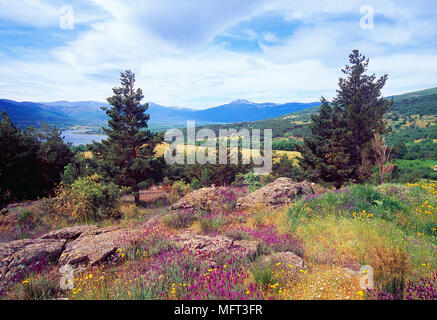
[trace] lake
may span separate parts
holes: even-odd
[[[67,131],[63,131],[61,136],[63,136],[66,143],[71,142],[74,146],[90,144],[94,141],[99,142],[105,139],[106,139],[106,135],[88,134],[86,134],[87,130],[65,130]]]

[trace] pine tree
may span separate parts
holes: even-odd
[[[302,155],[299,163],[305,173],[306,177],[315,182],[325,182],[339,187],[350,178],[350,176],[353,171],[350,166],[350,157],[348,153],[346,140],[351,136],[347,131],[344,119],[339,109],[330,105],[326,99],[322,97],[321,102],[322,102],[319,113],[312,115],[312,121],[310,125],[312,135],[304,138],[304,144],[299,147]]]
[[[303,175],[304,173],[301,167],[297,166],[295,163],[294,159],[289,159],[288,155],[284,154],[279,158],[279,161],[274,162],[272,168],[272,175],[278,178],[281,177],[285,177],[290,178],[294,181],[299,182],[303,180],[304,179]]]
[[[370,165],[374,165],[374,155],[372,151],[372,140],[376,132],[382,134],[387,132],[383,118],[384,114],[393,103],[393,100],[388,100],[381,96],[381,92],[388,78],[387,73],[376,80],[375,74],[369,75],[365,74],[368,68],[369,60],[355,49],[349,57],[350,65],[347,65],[342,71],[347,77],[339,79],[339,89],[336,97],[333,101],[334,105],[341,109],[344,115],[348,130],[351,136],[349,143],[350,160],[354,170],[354,177],[356,181],[361,182],[369,176],[363,176],[359,173],[369,171],[362,167],[368,159]]]
[[[70,146],[64,142],[61,131],[54,127],[50,127],[44,122],[37,134],[37,138],[39,142],[38,155],[37,153],[40,163],[40,172],[43,178],[43,188],[48,191],[53,188],[53,186],[60,182],[65,167],[69,164],[73,157],[73,153],[70,148]]]
[[[140,204],[139,192],[139,188],[147,186],[160,177],[162,163],[155,159],[154,149],[159,140],[158,136],[153,134],[148,129],[148,121],[150,117],[146,112],[148,108],[148,103],[140,104],[144,97],[141,89],[134,89],[135,77],[131,70],[126,70],[120,75],[121,86],[113,88],[114,95],[106,100],[112,106],[109,108],[103,108],[109,117],[108,124],[109,128],[103,128],[108,138],[101,143],[98,150],[103,161],[102,168],[104,175],[118,185],[123,186],[130,187],[134,197],[136,206]]]
[[[380,96],[388,77],[386,74],[378,79],[373,75],[366,75],[369,61],[355,49],[349,57],[350,64],[341,70],[347,77],[339,79],[339,88],[331,106],[323,97],[319,114],[313,115],[311,126],[312,136],[305,138],[304,144],[301,148],[302,158],[300,163],[308,178],[316,182],[326,182],[339,187],[347,181],[360,182],[370,177],[371,169],[375,162],[371,142],[375,133],[383,133],[387,131],[384,124],[383,117],[388,108],[392,105],[393,101],[389,101]]]
[[[0,154],[0,209],[16,197],[16,192],[21,182],[20,179],[24,174],[22,165],[27,157],[29,152],[23,142],[23,136],[19,129],[15,127],[6,113],[2,111],[0,125],[0,147],[2,151]]]

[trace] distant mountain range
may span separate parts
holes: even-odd
[[[396,132],[401,132],[407,129],[420,131],[423,136],[427,136],[432,129],[437,127],[437,88],[427,89],[389,97],[387,99],[393,98],[394,103],[384,116],[389,126]],[[316,106],[297,111],[289,114],[284,114],[274,118],[252,121],[244,121],[227,124],[225,123],[208,125],[207,127],[212,130],[218,135],[220,129],[234,129],[239,130],[243,128],[264,129],[272,129],[274,138],[284,138],[292,136],[296,138],[303,138],[311,133],[309,125],[311,121],[311,115],[319,111],[320,102]],[[437,136],[433,135],[430,138],[437,140]],[[201,125],[196,129],[201,130],[204,126]]]
[[[168,107],[149,102],[149,108],[147,112],[151,116],[150,124],[160,125],[164,124],[171,125],[175,125],[184,123],[188,120],[193,120],[202,124],[215,123],[232,123],[244,121],[254,121],[277,117],[294,112],[304,110],[319,105],[319,102],[307,103],[294,103],[296,102],[282,104],[266,103],[256,103],[245,100],[237,100],[227,104],[202,110],[198,110],[186,108]],[[109,105],[107,103],[92,101],[83,101],[71,102],[67,101],[47,102],[17,102],[12,100],[0,99],[0,111],[4,110],[18,127],[34,126],[39,127],[44,121],[57,126],[63,129],[76,125],[93,126],[100,126],[105,125],[108,118],[105,113],[100,107]]]
[[[299,122],[308,121],[311,113],[317,111],[321,102],[303,103],[292,102],[283,104],[265,103],[256,103],[245,100],[237,100],[230,103],[202,110],[197,110],[188,108],[168,107],[149,102],[150,127],[173,126],[184,125],[187,120],[194,120],[199,125],[222,124],[244,124],[250,122],[254,126],[262,125],[253,121],[268,121],[269,125],[273,125],[270,120],[287,120],[290,114],[294,114],[292,118],[296,116],[295,112],[304,112],[299,115]],[[44,121],[59,128],[64,129],[80,125],[94,128],[104,126],[108,119],[101,106],[108,106],[107,102],[83,101],[71,102],[67,101],[47,102],[17,102],[12,100],[0,99],[0,111],[6,111],[14,123],[21,128],[32,126],[39,127]],[[395,120],[396,114],[425,116],[437,115],[437,88],[433,88],[390,97],[396,102],[390,111]],[[287,123],[278,126],[277,130]],[[300,119],[304,115],[304,119]]]

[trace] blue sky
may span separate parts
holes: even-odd
[[[237,99],[246,99],[259,102],[317,101],[322,95],[330,99],[334,96],[341,68],[346,64],[348,55],[355,47],[371,59],[369,72],[381,75],[387,72],[390,76],[383,94],[390,95],[437,86],[437,23],[437,9],[433,0],[412,1],[396,0],[303,1],[279,0],[133,0],[129,1],[117,0],[24,0],[20,1],[0,0],[0,97],[24,101],[87,100],[103,101],[112,93],[111,88],[119,83],[119,72],[129,67],[136,73],[138,86],[143,89],[146,99],[163,105],[199,108],[211,107]],[[74,24],[69,28],[61,27],[67,4],[72,8]],[[373,29],[363,29],[360,23],[370,7],[373,13]]]

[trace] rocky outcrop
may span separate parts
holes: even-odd
[[[233,257],[237,256],[243,258],[252,258],[259,254],[261,242],[257,241],[241,240],[236,241],[231,238],[222,235],[214,236],[200,235],[189,232],[184,233],[173,237],[172,239],[177,247],[188,249],[200,254],[204,254],[208,256],[210,260],[215,260],[220,259],[223,257]]]
[[[273,207],[279,207],[290,203],[298,197],[304,195],[313,193],[313,190],[310,184],[306,182],[297,183],[288,178],[278,178],[273,182],[249,194],[245,197],[238,199],[236,206],[239,210],[253,208],[262,205]]]
[[[9,284],[14,281],[19,281],[23,276],[40,268],[50,262],[56,263],[60,265],[70,264],[76,266],[84,267],[94,265],[101,263],[113,262],[117,260],[118,256],[114,255],[118,249],[140,238],[142,234],[141,229],[120,229],[117,227],[100,228],[93,225],[86,225],[84,226],[78,226],[57,230],[47,233],[36,239],[27,239],[14,241],[6,243],[0,243],[0,291]]]
[[[216,210],[232,210],[234,207],[237,199],[237,195],[232,189],[224,187],[212,187],[208,188],[204,188],[196,190],[190,193],[182,198],[177,202],[171,206],[171,210],[184,210],[205,211],[210,212]]]
[[[139,239],[142,233],[140,229],[120,229],[113,227],[109,227],[86,232],[81,235],[75,240],[67,243],[64,250],[61,255],[58,262],[61,265],[69,264],[72,265],[91,265],[91,266],[107,262],[113,262],[118,258],[113,256],[117,251],[119,249]]]
[[[57,261],[63,250],[67,240],[61,239],[47,239],[39,238],[31,240],[30,239],[20,240],[0,244],[0,290],[10,282],[19,280],[28,273],[39,269],[48,262]]]
[[[106,265],[121,262],[119,250],[133,243],[141,241],[145,232],[142,228],[132,229],[121,229],[117,227],[100,228],[94,225],[73,227],[57,230],[47,233],[36,239],[26,239],[0,244],[0,296],[2,289],[14,282],[19,281],[30,272],[39,271],[48,261],[61,266],[68,264],[80,269],[99,264]],[[221,258],[234,257],[250,258],[259,254],[261,242],[244,240],[236,241],[228,237],[220,235],[216,236],[199,235],[188,232],[178,235],[173,235],[170,240],[176,248],[192,251],[202,255],[213,264],[219,262]]]
[[[75,226],[67,228],[52,231],[47,233],[40,237],[42,239],[62,239],[70,241],[70,240],[74,240],[80,236],[80,235],[85,233],[87,232],[91,232],[99,229],[100,228],[94,225],[83,225],[81,226]]]

